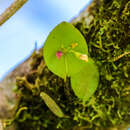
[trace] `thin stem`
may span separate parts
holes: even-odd
[[[65,61],[65,66],[66,76],[68,75],[68,68],[67,57],[65,56],[64,55],[65,59],[64,57]],[[66,77],[65,77],[64,81],[66,82]]]
[[[29,0],[14,0],[14,2],[3,12],[0,16],[0,26],[4,23],[14,14]]]
[[[116,61],[120,59],[126,55],[130,54],[130,52],[126,52],[124,53],[119,56],[114,58],[113,61]]]

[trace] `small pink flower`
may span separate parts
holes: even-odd
[[[63,53],[60,51],[59,50],[56,54],[57,59],[61,59],[59,58],[61,57]]]

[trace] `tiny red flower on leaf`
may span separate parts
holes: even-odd
[[[63,53],[60,51],[59,50],[56,54],[57,59],[61,59],[59,58],[61,57]]]

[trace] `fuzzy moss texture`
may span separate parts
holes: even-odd
[[[38,52],[34,52],[32,56],[31,71],[23,77],[17,78],[17,82],[18,90],[21,94],[21,99],[17,111],[16,115],[15,120],[18,126],[18,130],[53,130],[57,129],[64,130],[70,130],[74,129],[81,130],[94,130],[98,128],[105,128],[123,125],[124,124],[130,124],[130,52],[130,27],[130,0],[100,0],[100,4],[92,11],[94,19],[88,27],[84,19],[73,26],[78,28],[85,38],[89,49],[89,54],[94,60],[98,67],[100,75],[100,81],[97,89],[93,96],[84,104],[75,96],[70,86],[70,81],[68,78],[66,84],[62,79],[50,72],[44,62],[42,50]],[[46,92],[59,106],[64,113],[70,117],[68,118],[60,118],[55,116],[45,104],[43,100],[40,98],[39,93],[42,91]]]

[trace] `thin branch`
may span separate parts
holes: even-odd
[[[114,58],[113,61],[116,61],[120,59],[126,55],[130,54],[130,52],[126,52],[122,54],[117,57]]]
[[[8,20],[12,15],[16,13],[16,11],[17,11],[29,0],[14,0],[14,2],[3,12],[0,16],[0,26]]]

